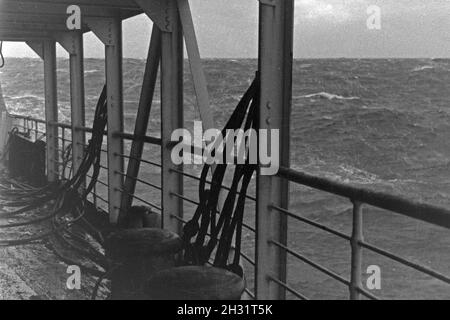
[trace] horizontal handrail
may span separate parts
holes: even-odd
[[[142,162],[143,163],[144,163],[155,166],[159,168],[162,168],[162,165],[158,163],[150,161],[144,159],[131,156],[123,154],[114,153],[115,156],[118,156],[126,159],[130,159]]]
[[[117,132],[113,134],[113,137],[116,137],[121,138],[126,140],[137,141],[142,141],[147,143],[161,146],[162,142],[161,138],[159,138],[148,136],[141,136],[133,134]]]
[[[411,261],[401,257],[393,253],[363,241],[360,241],[358,244],[363,248],[365,248],[371,251],[388,258],[418,271],[428,275],[445,283],[450,284],[450,277],[444,274],[432,269]]]
[[[292,288],[290,286],[276,278],[272,276],[269,276],[269,280],[274,282],[285,289],[289,292],[294,295],[301,300],[309,300],[309,298]]]
[[[16,114],[9,114],[9,116],[13,118],[26,120],[31,121],[32,121],[45,124],[46,122],[45,120],[29,116],[20,115]]]
[[[354,186],[327,178],[317,176],[285,167],[281,167],[277,176],[295,183],[333,194],[350,199],[355,204],[366,204],[446,228],[450,228],[450,211],[445,208],[418,201],[414,201],[401,196],[358,186]],[[444,282],[450,283],[450,277],[427,267],[398,256],[390,252],[368,243],[362,237],[362,232],[360,239],[354,235],[361,231],[362,226],[354,225],[354,234],[350,236],[340,231],[292,212],[287,208],[271,205],[271,208],[295,220],[308,224],[351,242],[352,246],[352,267],[352,278],[348,279],[307,257],[286,244],[273,239],[269,241],[271,245],[307,264],[350,288],[352,299],[359,298],[358,293],[370,299],[380,299],[360,286],[361,279],[358,275],[361,271],[356,267],[362,263],[357,258],[361,247],[384,256]],[[145,136],[138,136],[130,133],[116,132],[112,136],[126,140],[141,141],[152,144],[162,146],[161,138]],[[298,298],[304,299],[308,298],[273,275],[268,275],[269,280],[277,284]],[[92,132],[91,128],[81,127],[72,128],[70,124],[64,123],[52,122],[48,124],[69,130],[73,129],[88,132]],[[162,210],[161,207],[126,191],[122,188],[115,189],[128,194],[133,198],[158,210]],[[161,168],[161,164],[142,159],[134,158],[128,155],[113,153],[117,156],[128,159],[135,159]],[[197,206],[198,202],[181,194],[172,192],[169,194]],[[19,115],[11,115],[16,118],[46,124],[45,120]],[[181,170],[169,169],[173,172],[198,181],[200,178]],[[161,187],[138,178],[133,178],[134,180],[161,191]],[[242,258],[252,265],[256,266],[255,260],[245,254],[241,254]],[[257,233],[255,228],[244,223],[242,227]],[[106,203],[108,201],[95,193],[95,198]],[[249,200],[257,201],[255,196],[245,195]],[[173,215],[179,222],[186,223],[183,218]],[[114,171],[115,174],[126,176],[126,172]],[[99,182],[102,186],[109,187],[105,182]],[[38,130],[38,126],[36,125],[29,130]],[[228,186],[221,186],[228,191]],[[69,141],[62,136],[63,141]],[[102,165],[101,169],[108,169]],[[212,184],[211,180],[205,183]]]
[[[115,173],[120,175],[124,177],[127,177],[137,182],[139,182],[150,187],[154,188],[158,190],[162,190],[162,187],[157,185],[143,180],[129,175],[123,172],[117,171],[115,171]]]
[[[278,211],[283,214],[293,219],[307,224],[327,232],[346,240],[350,241],[351,237],[348,235],[340,231],[333,228],[331,228],[325,225],[312,220],[301,216],[294,213],[290,211],[277,206],[272,205],[271,208]]]
[[[309,174],[280,166],[279,176],[293,182],[340,196],[348,198],[354,201],[360,202],[391,211],[406,216],[433,224],[441,227],[450,228],[450,210],[421,202],[413,201],[399,196],[386,193],[353,186],[335,181],[327,178],[319,177]]]
[[[163,144],[161,138],[153,137],[145,135],[141,136],[129,133],[123,132],[114,132],[112,137],[120,138],[133,141],[133,140],[142,141],[150,144],[159,145]],[[48,122],[42,119],[26,116],[14,114],[10,116],[17,119],[21,119],[35,122],[59,127],[65,129],[72,129],[72,125],[68,123],[63,122],[49,121]],[[74,126],[73,129],[86,132],[92,133],[93,129],[88,127],[78,126]],[[109,133],[106,131],[104,131],[104,135],[107,135]]]
[[[171,195],[197,206],[201,205],[200,204],[200,203],[185,196],[174,192],[170,192]],[[243,221],[242,225],[244,228],[252,232],[256,233],[256,229],[244,222]],[[216,210],[216,214],[219,215],[220,215],[220,211],[218,210]]]
[[[201,178],[196,176],[192,174],[187,173],[181,170],[170,168],[169,171],[177,173],[183,176],[197,181],[201,181]],[[246,198],[255,202],[257,201],[256,197],[246,194],[245,197]],[[230,187],[223,184],[221,184],[221,188],[228,191],[232,191]],[[217,184],[209,180],[205,180],[205,183],[209,185],[214,185]],[[239,195],[242,193],[236,191],[236,194]]]

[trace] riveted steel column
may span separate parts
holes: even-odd
[[[182,29],[177,10],[177,5],[175,0],[169,0],[168,17],[171,24],[171,31],[162,31],[161,90],[161,98],[162,126],[161,130],[162,144],[162,196],[163,222],[164,228],[174,232],[179,232],[181,228],[179,221],[174,218],[174,216],[183,217],[183,205],[182,200],[174,196],[172,193],[183,194],[183,176],[170,170],[172,169],[183,170],[183,166],[178,166],[174,165],[171,157],[172,148],[170,143],[172,134],[174,130],[183,127],[183,42]]]
[[[147,131],[149,118],[152,104],[159,66],[161,58],[161,31],[155,26],[152,33],[147,60],[144,76],[136,119],[134,134],[136,136],[145,136]],[[136,178],[138,178],[140,167],[140,162],[139,160],[142,156],[144,148],[144,142],[141,140],[135,140],[132,143],[124,185],[125,192],[122,195],[119,224],[125,219],[126,215],[132,204],[132,195],[134,194],[136,186]]]
[[[260,129],[280,129],[279,151],[280,155],[280,165],[289,167],[289,136],[290,126],[289,119],[291,108],[293,25],[294,0],[260,0],[260,36],[259,61],[261,80],[260,111]],[[270,278],[274,278],[282,282],[286,282],[286,253],[279,248],[271,244],[271,239],[285,245],[287,238],[287,219],[271,208],[272,204],[287,209],[289,201],[289,186],[287,181],[276,176],[261,175],[261,167],[260,167],[257,180],[256,259],[256,299],[285,299],[285,290]],[[271,145],[271,152],[278,152],[277,145]]]
[[[81,32],[70,32],[71,43],[72,49],[70,53],[70,77],[71,99],[71,114],[72,136],[72,151],[74,172],[77,171],[81,164],[84,153],[84,146],[86,142],[85,132],[75,128],[85,127],[85,98],[84,75],[84,65],[83,61],[84,57],[83,42],[83,36]]]
[[[109,18],[86,18],[84,21],[105,46],[106,74],[107,98],[108,124],[108,144],[107,148],[108,154],[108,197],[110,222],[116,224],[118,221],[120,210],[123,185],[123,178],[121,174],[124,170],[124,161],[121,155],[123,154],[123,139],[119,137],[116,133],[123,133],[123,78],[122,65],[123,61],[122,30],[122,20],[118,17],[113,17]]]
[[[47,40],[43,42],[44,77],[45,87],[45,109],[46,131],[46,144],[47,166],[47,177],[49,182],[53,182],[57,180],[59,175],[58,166],[58,127],[50,124],[52,122],[58,122],[57,88],[56,61],[56,42],[51,40]]]
[[[123,184],[123,177],[118,172],[124,172],[124,161],[121,156],[123,153],[123,142],[122,138],[115,136],[114,133],[123,132],[123,83],[122,60],[122,23],[120,18],[111,19],[109,29],[112,42],[105,47],[107,93],[108,113],[108,157],[109,211],[111,223],[117,223],[119,215],[121,202],[121,192]]]

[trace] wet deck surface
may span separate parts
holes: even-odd
[[[0,247],[0,300],[27,300],[31,299],[46,300],[83,300],[90,299],[97,278],[81,271],[81,288],[72,290],[67,287],[67,281],[71,275],[68,271],[68,265],[60,260],[51,249],[49,239],[44,239],[33,243],[14,247]],[[23,239],[38,235],[46,231],[49,227],[47,223],[41,223],[35,225],[11,228],[0,228],[0,240]],[[57,249],[64,254],[64,256],[81,263],[87,263],[74,252],[61,247]],[[101,285],[97,299],[105,299],[108,294],[107,286]],[[22,220],[0,219],[0,224],[3,225]],[[31,219],[36,213],[30,212],[23,219]],[[4,175],[0,172],[0,181]],[[0,203],[8,200],[2,199]]]
[[[58,260],[52,252],[42,244],[28,245],[29,246],[4,248],[0,248],[0,299],[5,300],[27,300],[31,299],[48,300],[60,300],[64,299],[73,300],[82,300],[89,299],[96,281],[93,277],[87,274],[81,274],[81,286],[80,290],[69,290],[67,287],[67,281],[70,275],[67,272],[68,265]],[[106,293],[105,288],[101,288],[99,298],[106,298]]]

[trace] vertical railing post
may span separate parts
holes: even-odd
[[[58,153],[58,127],[49,123],[54,122],[58,122],[57,86],[56,63],[56,42],[51,40],[46,40],[43,44],[44,68],[45,96],[45,109],[46,131],[46,144],[47,166],[47,177],[49,182],[55,182],[59,177],[58,162],[59,158]]]
[[[174,164],[171,158],[171,154],[172,148],[170,143],[172,134],[174,130],[183,127],[183,39],[181,26],[177,9],[177,5],[175,0],[170,0],[168,10],[168,17],[171,24],[171,31],[162,31],[161,62],[161,110],[162,166],[162,194],[163,224],[164,228],[174,232],[179,232],[181,227],[179,221],[172,216],[183,217],[183,205],[182,200],[174,196],[172,193],[183,194],[183,177],[170,169],[183,170],[183,166]]]
[[[279,145],[269,145],[272,154],[279,151],[280,160],[279,165],[289,167],[290,120],[292,92],[292,61],[293,39],[293,20],[294,0],[260,0],[260,12],[259,67],[261,79],[260,110],[260,129],[265,130],[278,129],[280,134]],[[287,243],[287,217],[281,215],[270,207],[274,205],[284,208],[288,208],[289,200],[289,184],[287,180],[274,176],[262,175],[260,166],[257,180],[256,255],[256,299],[285,299],[285,290],[269,278],[275,277],[282,282],[286,282],[286,252],[270,244],[270,240],[275,240],[283,244]],[[266,136],[270,139],[270,133]]]
[[[110,21],[111,44],[106,44],[105,50],[106,68],[107,97],[108,111],[108,186],[109,214],[111,223],[117,223],[120,211],[121,201],[121,192],[123,185],[123,177],[118,172],[124,172],[124,161],[121,156],[123,153],[123,140],[114,134],[118,132],[123,132],[123,97],[122,48],[122,23],[120,18],[115,18]]]
[[[122,70],[123,58],[122,33],[122,22],[119,16],[112,18],[86,18],[85,21],[89,27],[97,36],[105,46],[106,74],[107,95],[108,129],[107,141],[108,145],[107,151],[108,165],[108,206],[110,222],[116,224],[118,221],[120,210],[123,185],[123,178],[121,174],[124,170],[123,147],[123,140],[116,133],[123,133],[123,74]]]
[[[134,136],[142,136],[146,135],[154,93],[161,56],[161,32],[157,26],[154,26],[152,33],[141,92],[138,110],[136,116]],[[119,225],[125,219],[126,215],[132,204],[132,196],[135,192],[136,186],[136,178],[138,177],[140,168],[140,162],[139,160],[142,156],[144,148],[144,142],[141,140],[134,140],[131,145],[130,154],[124,185],[124,192],[121,201],[121,211],[119,217]]]
[[[362,204],[353,200],[353,217],[351,243],[351,277],[349,291],[350,289],[350,300],[359,300],[361,297],[360,289],[362,284],[362,248],[360,244],[363,240],[363,213]]]
[[[83,36],[81,32],[69,32],[72,49],[70,53],[70,71],[71,103],[72,146],[73,166],[73,172],[76,172],[80,166],[83,158],[86,140],[84,131],[78,129],[85,126],[85,98],[84,75],[84,65],[83,61],[84,57],[83,42]]]
[[[61,136],[62,152],[61,156],[62,155],[65,153],[66,146],[65,139],[65,128],[61,127]],[[65,165],[62,169],[61,176],[62,179],[65,179],[66,168]],[[58,159],[60,158],[59,156]],[[61,158],[62,160],[62,157]]]

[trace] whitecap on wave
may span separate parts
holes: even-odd
[[[431,65],[426,65],[424,66],[420,66],[413,69],[412,72],[416,72],[432,69],[436,68],[435,67]]]
[[[317,93],[316,93],[300,96],[300,98],[312,98],[316,97],[331,100],[358,100],[362,98],[354,96],[346,97],[340,95],[324,92],[319,92]]]

